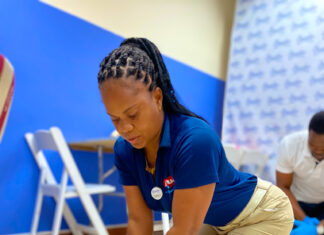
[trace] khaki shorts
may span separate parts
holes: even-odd
[[[258,178],[257,186],[249,202],[242,212],[232,221],[226,225],[221,227],[217,227],[205,224],[201,228],[199,235],[214,235],[218,234],[241,235],[289,235],[293,226],[294,218],[292,207],[288,198],[284,192],[280,190],[277,186],[273,185],[269,182],[262,180]]]

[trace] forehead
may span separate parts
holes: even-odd
[[[100,89],[102,100],[106,108],[107,112],[112,113],[119,113],[133,105],[145,101],[148,97],[149,92],[148,88],[142,81],[136,80],[131,77],[125,78],[123,77],[118,79],[109,79],[105,81],[101,84]]]

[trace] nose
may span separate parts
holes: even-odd
[[[116,128],[119,133],[124,133],[122,134],[128,133],[134,129],[133,123],[132,125],[130,122],[121,121],[118,126],[117,128]]]

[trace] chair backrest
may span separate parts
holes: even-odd
[[[39,130],[33,134],[28,132],[25,136],[31,150],[36,161],[41,169],[45,169],[49,171],[50,167],[46,159],[42,150],[53,150],[58,152],[64,164],[64,168],[68,173],[75,186],[82,191],[85,190],[83,180],[68,146],[66,142],[62,133],[58,127],[53,127],[48,130]]]
[[[44,130],[38,130],[33,136],[33,146],[36,152],[38,152],[44,150],[51,150],[58,151],[58,148],[55,142],[54,137],[50,131]]]
[[[235,144],[225,143],[223,143],[223,147],[227,158],[230,163],[237,169],[239,169],[241,164],[242,153],[242,149],[241,148],[237,148]]]
[[[14,71],[12,66],[10,63],[4,56],[0,54],[0,107],[0,143],[2,138],[7,121],[9,112],[11,106],[14,88]]]

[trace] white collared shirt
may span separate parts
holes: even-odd
[[[317,203],[324,202],[324,160],[320,161],[316,160],[311,154],[308,144],[308,131],[302,131],[291,134],[285,137],[281,142],[278,149],[276,170],[283,173],[294,173],[293,177],[293,181],[291,186],[291,190],[294,195],[298,201],[302,201],[308,203]]]

